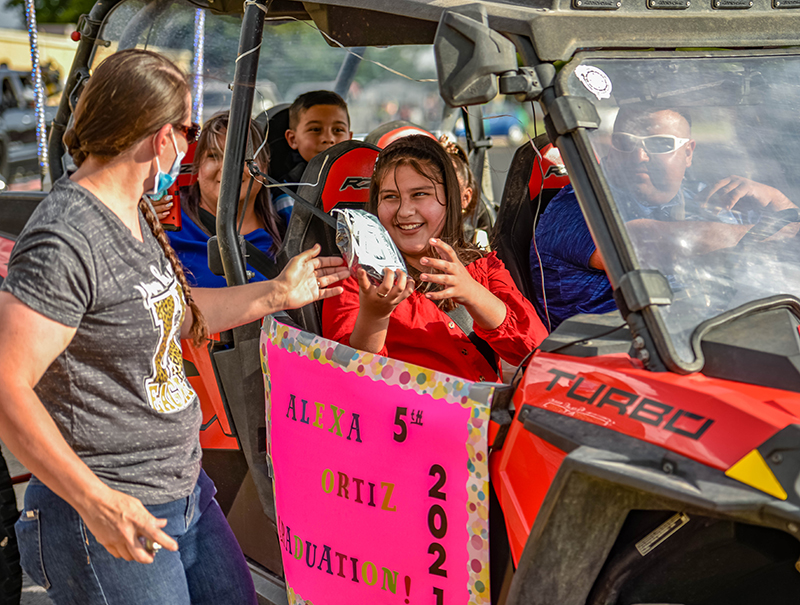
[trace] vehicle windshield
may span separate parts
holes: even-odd
[[[93,60],[94,67],[105,57],[121,48],[140,47],[157,51],[170,58],[192,77],[195,89],[204,91],[202,96],[195,95],[195,106],[202,99],[201,121],[229,108],[241,23],[241,16],[224,16],[201,10],[183,2],[129,0],[117,7],[107,19],[101,37],[110,43],[108,47],[99,47]],[[392,120],[405,119],[433,131],[443,130],[444,105],[439,95],[432,47],[427,44],[383,48],[368,48],[346,95],[354,136],[364,135],[379,125]],[[344,60],[352,51],[330,44],[312,22],[288,19],[272,20],[268,16],[265,22],[253,108],[254,116],[279,103],[290,103],[300,94],[317,89],[332,89]]]
[[[716,56],[610,58],[586,57],[570,66],[566,82],[567,94],[586,97],[595,104],[602,124],[588,136],[641,269],[656,269],[667,278],[675,299],[659,309],[679,358],[690,364],[697,358],[690,341],[695,328],[704,321],[749,302],[777,294],[800,294],[800,223],[796,204],[800,204],[800,172],[796,167],[800,144],[800,56],[776,53],[742,57],[722,53]]]

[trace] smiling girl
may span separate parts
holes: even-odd
[[[473,380],[497,381],[500,374],[498,356],[515,365],[548,335],[529,302],[520,293],[502,262],[493,253],[486,255],[463,238],[459,183],[452,162],[440,144],[427,136],[408,136],[397,141],[381,151],[373,173],[368,210],[376,214],[404,256],[410,275],[388,271],[378,286],[370,282],[364,270],[343,282],[344,294],[323,304],[323,335],[358,349],[399,359]],[[472,321],[472,331],[492,349],[486,357],[477,347],[487,348],[459,328],[459,312]]]

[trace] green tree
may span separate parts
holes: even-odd
[[[70,0],[67,2],[63,0],[34,0],[36,11],[37,23],[77,23],[79,16],[85,13],[89,13],[96,0]],[[5,0],[5,7],[11,9],[18,9],[24,21],[25,17],[25,0]]]

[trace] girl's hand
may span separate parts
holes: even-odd
[[[438,259],[427,257],[420,258],[420,262],[423,266],[435,269],[439,273],[422,273],[421,280],[438,284],[443,287],[441,291],[426,293],[426,297],[431,300],[451,299],[464,306],[478,326],[486,330],[493,330],[499,327],[505,319],[507,311],[505,303],[476,281],[471,276],[451,246],[437,238],[431,238],[430,243],[442,258]]]
[[[388,318],[396,307],[413,293],[415,285],[413,280],[403,271],[399,270],[395,273],[389,269],[385,269],[383,281],[377,286],[370,281],[364,268],[357,271],[357,279],[360,289],[360,303],[361,309],[368,313],[371,318]]]
[[[159,221],[163,221],[169,214],[170,210],[174,204],[172,195],[166,195],[158,200],[151,200],[155,211]]]
[[[334,287],[328,287],[347,277],[349,273],[341,257],[318,257],[321,247],[316,243],[313,248],[303,252],[292,258],[280,274],[274,281],[281,285],[284,291],[284,300],[281,308],[288,309],[299,308],[314,301],[341,294],[343,290],[342,286]]]
[[[421,258],[420,263],[424,266],[436,270],[438,273],[424,273],[419,277],[423,281],[442,285],[441,291],[426,293],[426,297],[435,301],[449,298],[462,305],[469,306],[475,302],[484,288],[474,280],[459,259],[453,248],[442,240],[435,238],[430,238],[430,244],[438,252],[441,258],[437,259],[426,257]]]

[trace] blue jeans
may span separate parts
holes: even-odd
[[[145,507],[156,517],[169,520],[164,531],[179,543],[178,552],[158,551],[152,564],[142,564],[115,558],[97,542],[74,509],[34,477],[25,492],[25,508],[16,526],[22,567],[35,583],[45,587],[55,605],[255,605],[257,599],[250,574],[242,552],[214,496],[216,492],[212,480],[202,471],[192,494],[185,498],[164,504]]]

